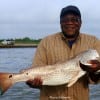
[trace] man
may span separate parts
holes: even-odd
[[[63,8],[60,15],[60,18],[61,32],[45,37],[40,43],[38,47],[33,61],[33,65],[31,66],[37,66],[35,67],[41,66],[50,65],[66,60],[68,60],[77,55],[81,52],[91,48],[92,49],[96,49],[100,54],[100,40],[99,40],[94,36],[87,35],[82,33],[80,33],[80,29],[82,22],[81,18],[81,14],[79,10],[76,6],[68,6],[64,8]],[[99,81],[100,77],[100,73],[97,73],[97,72],[100,68],[100,62],[94,60],[92,61],[88,62],[93,64],[89,67],[81,64],[80,65],[82,69],[88,72],[88,75],[86,75],[81,78],[72,86],[68,88],[66,85],[56,86],[46,86],[39,87],[43,84],[41,78],[38,77],[35,79],[27,81],[27,83],[30,87],[34,87],[33,88],[37,86],[38,88],[40,87],[40,96],[40,100],[81,100],[89,100],[89,90],[88,86],[89,82],[97,83]]]

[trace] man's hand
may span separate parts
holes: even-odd
[[[100,62],[97,60],[90,60],[92,61],[87,62],[91,64],[91,66],[84,65],[80,63],[80,67],[85,71],[87,71],[90,78],[93,82],[98,83],[98,82],[100,79],[100,72],[97,73],[98,70],[100,70]]]
[[[42,81],[40,77],[35,77],[37,78],[31,79],[27,81],[26,82],[27,85],[32,88],[36,88],[40,89],[42,86]]]
[[[100,70],[100,62],[97,60],[91,60],[87,62],[91,64],[91,66],[87,65],[82,65],[84,64],[80,63],[80,67],[85,71],[90,72],[95,72],[99,70]]]

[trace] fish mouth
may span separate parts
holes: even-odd
[[[100,62],[100,57],[96,57],[96,58],[88,60],[87,61],[83,60],[81,61],[80,59],[79,62],[84,65],[91,66],[92,64],[88,62],[91,60],[96,60]]]

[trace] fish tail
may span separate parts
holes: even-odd
[[[1,73],[0,71],[0,92],[2,96],[14,83],[12,80],[13,74],[9,73]]]

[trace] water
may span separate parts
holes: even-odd
[[[18,72],[22,69],[24,69],[30,66],[31,66],[33,57],[36,49],[34,48],[11,48],[9,49],[0,49],[0,72],[6,71],[7,72]],[[0,96],[0,100],[39,100],[39,92],[41,92],[37,89],[32,89],[28,87],[25,83],[18,83],[16,84],[12,87],[2,96]],[[90,100],[100,100],[100,86],[99,84],[97,85],[91,85],[90,88]]]
[[[0,72],[6,71],[7,72],[18,72],[22,69],[24,69],[30,66],[31,66],[33,57],[34,55],[35,49],[33,48],[16,48],[18,49],[14,48],[13,49],[11,48],[9,49],[0,49]],[[18,83],[16,84],[12,87],[2,96],[0,96],[0,100],[40,100],[38,99],[39,97],[39,90],[37,89],[32,89],[28,87],[25,83]]]

